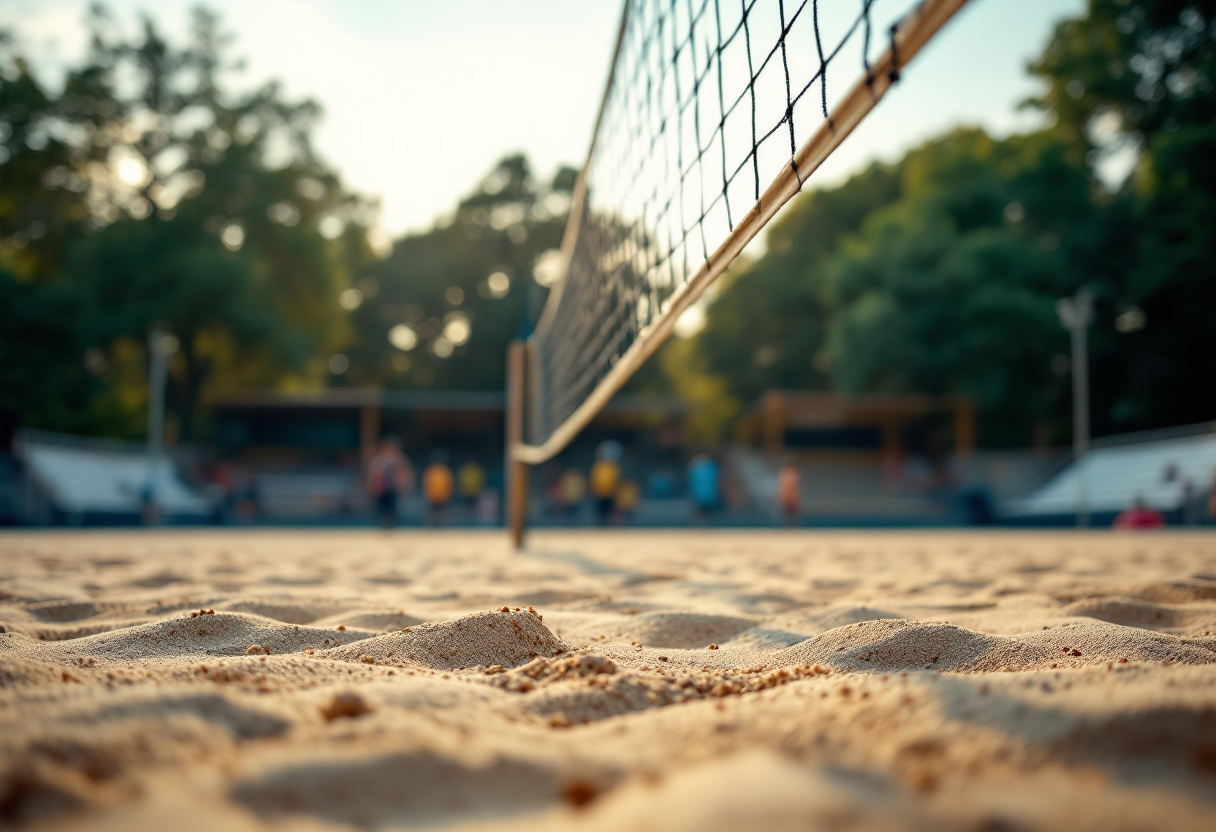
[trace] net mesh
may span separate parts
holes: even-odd
[[[574,234],[565,274],[533,337],[529,441],[539,446],[585,401],[634,343],[671,310],[672,300],[760,198],[763,189],[792,159],[801,143],[829,118],[835,98],[861,78],[874,83],[872,50],[894,48],[897,20],[913,4],[862,0],[631,0],[625,11],[618,49],[584,177],[585,193],[566,233]]]

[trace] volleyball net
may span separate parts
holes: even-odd
[[[678,320],[877,104],[905,67],[967,0],[800,0],[626,0],[611,70],[588,157],[577,185],[562,246],[564,276],[554,286],[525,353],[527,372],[517,375],[515,399],[525,406],[508,446],[513,464],[539,464],[559,454],[670,334]]]

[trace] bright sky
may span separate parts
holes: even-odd
[[[311,96],[321,102],[327,114],[316,135],[319,150],[354,189],[381,198],[381,226],[393,234],[427,228],[476,183],[505,152],[527,152],[540,176],[550,175],[560,163],[582,164],[606,77],[620,9],[618,0],[205,0],[236,38],[234,53],[247,57],[246,84],[278,77],[291,97]],[[1035,126],[1038,117],[1015,107],[1036,89],[1023,68],[1041,48],[1058,18],[1081,13],[1086,0],[974,0],[917,60],[899,86],[818,174],[820,184],[838,181],[876,158],[892,159],[927,138],[959,124],[980,125],[1000,135]],[[87,45],[82,21],[90,0],[4,0],[0,28],[11,27],[45,79],[56,83],[64,64],[79,59]],[[152,11],[170,36],[183,35],[193,0],[109,0],[112,11],[133,28],[141,11]],[[855,5],[858,0],[820,0]]]

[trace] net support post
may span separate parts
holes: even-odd
[[[506,493],[505,512],[512,545],[516,549],[522,548],[527,514],[528,465],[520,457],[519,450],[523,443],[524,433],[524,413],[527,346],[523,340],[515,340],[508,346],[507,369],[505,487]]]

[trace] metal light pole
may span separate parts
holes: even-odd
[[[1078,527],[1084,528],[1090,525],[1085,456],[1089,447],[1089,400],[1086,331],[1093,319],[1093,295],[1088,289],[1080,289],[1074,297],[1058,299],[1056,309],[1061,325],[1070,332],[1073,388],[1073,426],[1074,452],[1078,473],[1078,506],[1077,521]]]
[[[148,479],[144,499],[144,523],[154,523],[159,519],[158,496],[158,477],[163,448],[164,401],[169,356],[176,351],[178,345],[176,337],[153,325],[148,334],[149,368],[149,382],[147,428]]]

